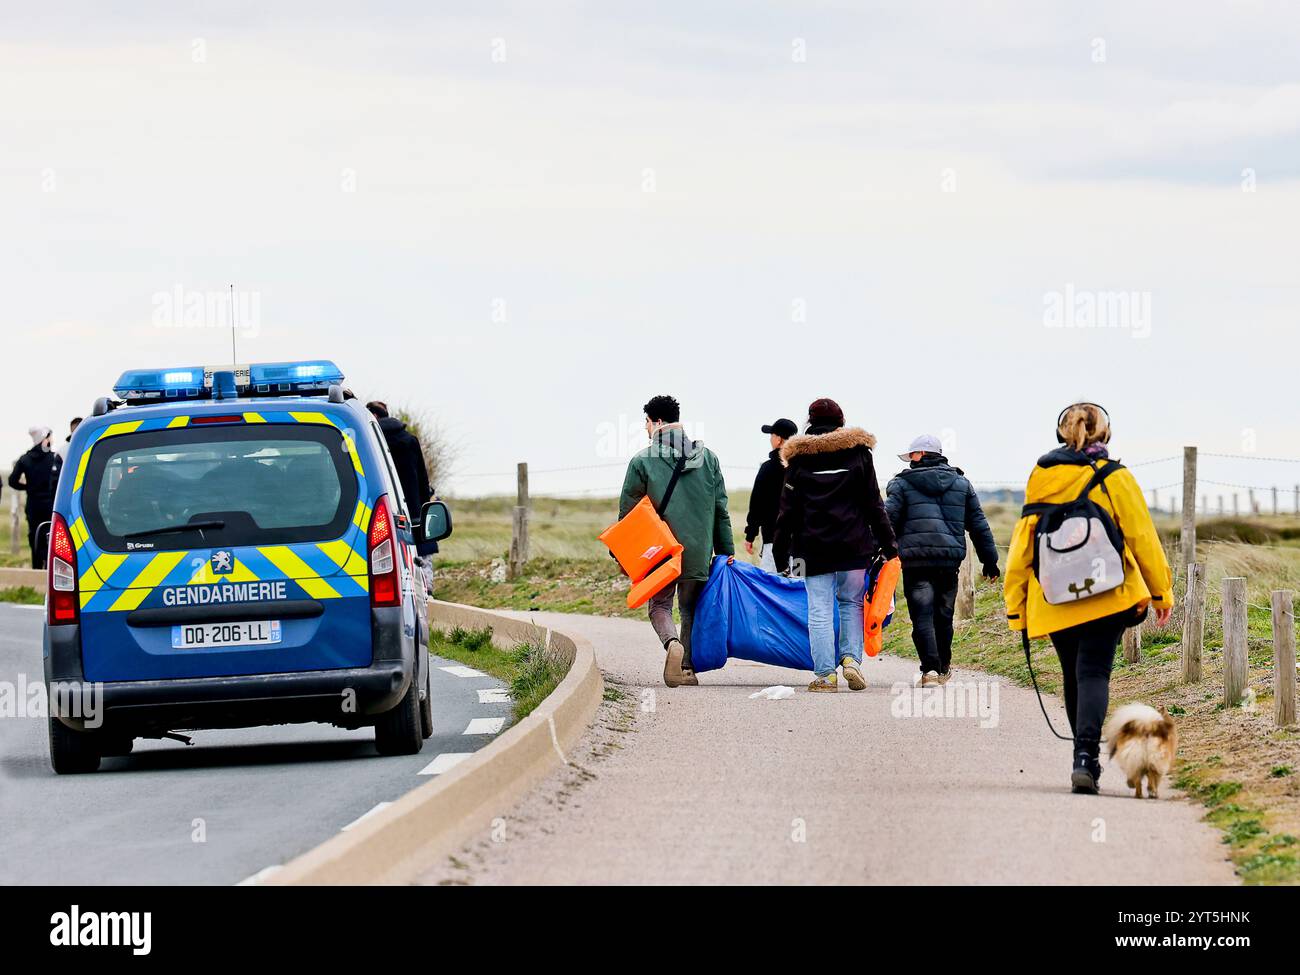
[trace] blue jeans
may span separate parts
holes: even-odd
[[[808,601],[808,626],[815,674],[820,678],[835,672],[840,658],[848,656],[860,664],[863,656],[864,638],[864,612],[865,568],[809,576],[805,579]],[[834,628],[834,615],[837,603],[840,623],[838,653]]]

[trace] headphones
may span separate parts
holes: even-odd
[[[1079,406],[1091,406],[1099,410],[1102,414],[1105,420],[1107,431],[1103,442],[1108,444],[1110,437],[1110,420],[1108,412],[1104,407],[1099,404],[1085,401],[1071,404],[1063,409],[1058,416],[1056,427],[1056,438],[1059,443],[1066,443],[1060,432],[1060,427],[1067,412],[1072,409]]]

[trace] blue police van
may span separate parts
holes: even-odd
[[[49,735],[51,763],[57,773],[94,771],[103,757],[129,754],[136,737],[176,737],[185,730],[322,721],[346,728],[372,727],[381,754],[415,754],[432,731],[425,578],[414,561],[416,544],[451,534],[450,511],[439,501],[408,512],[383,435],[369,411],[342,391],[343,376],[333,363],[319,360],[222,368],[192,367],[128,371],[73,434],[50,528],[44,667],[50,698]]]

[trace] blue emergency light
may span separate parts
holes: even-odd
[[[125,371],[114,386],[114,393],[130,406],[172,400],[212,399],[214,378],[221,373],[222,399],[232,395],[243,396],[308,395],[328,392],[329,387],[343,382],[344,376],[335,364],[328,360],[310,360],[299,362],[258,363],[247,366],[172,367],[160,369],[139,369]],[[227,375],[233,379],[234,387],[233,393],[226,387],[229,382]]]

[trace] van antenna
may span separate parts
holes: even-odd
[[[235,308],[235,303],[234,284],[230,283],[230,288],[231,304],[230,308],[231,330],[232,354],[232,366],[236,366],[238,362],[237,356],[236,345]]]

